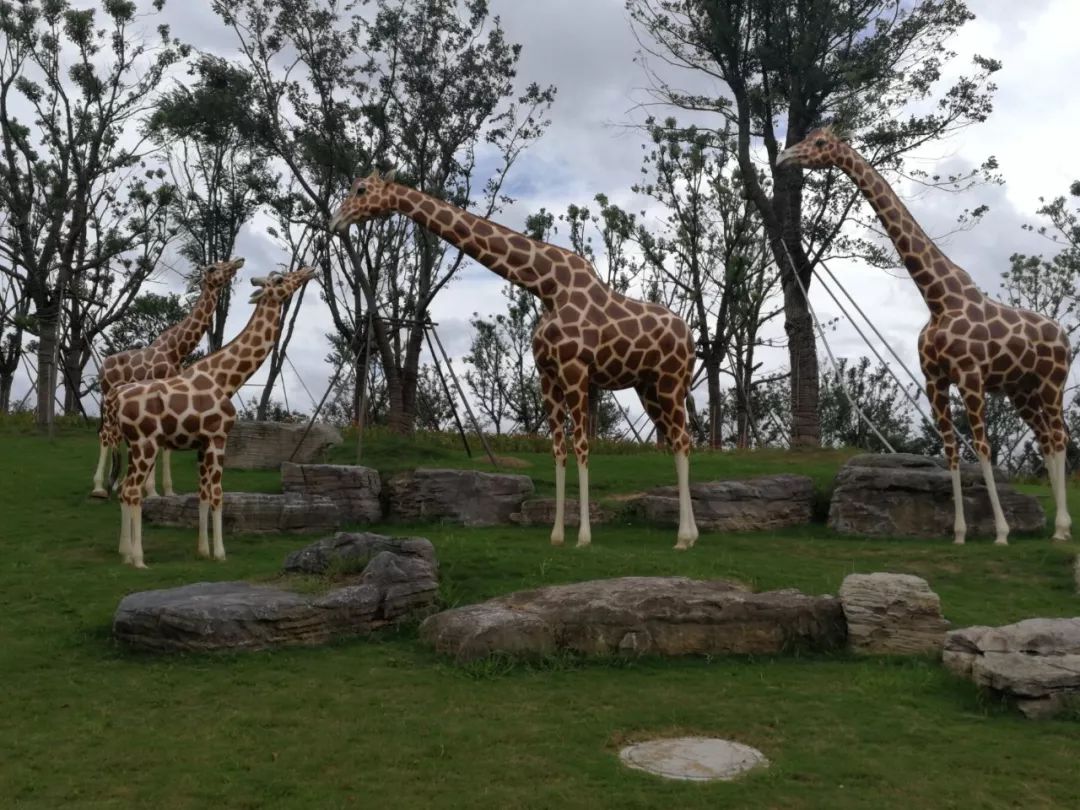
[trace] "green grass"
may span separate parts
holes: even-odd
[[[1073,807],[1080,792],[1080,724],[1070,719],[1035,723],[991,701],[928,658],[865,660],[842,656],[585,662],[565,656],[526,666],[496,660],[459,668],[419,644],[413,627],[331,647],[238,655],[161,657],[125,652],[108,635],[118,599],[133,591],[207,580],[273,578],[287,552],[312,540],[299,537],[226,537],[229,561],[218,565],[197,559],[193,531],[149,527],[144,536],[149,572],[120,566],[116,553],[118,507],[85,498],[96,456],[95,437],[84,429],[66,426],[52,442],[7,428],[0,435],[0,807],[315,808],[353,807],[654,808]],[[759,588],[796,587],[812,593],[834,593],[849,572],[885,570],[920,574],[941,595],[946,616],[957,625],[1079,614],[1069,566],[1077,547],[1022,536],[1003,550],[982,539],[958,549],[947,542],[869,541],[836,537],[820,526],[775,533],[703,536],[692,553],[674,553],[672,531],[630,526],[595,527],[592,549],[550,548],[546,529],[393,526],[384,530],[430,536],[442,560],[442,595],[447,604],[465,604],[523,587],[627,574],[664,574],[739,578]],[[621,768],[615,754],[624,741],[679,733],[728,736],[762,749],[773,765],[734,784],[673,783]],[[691,461],[694,480],[788,470],[810,474],[824,489],[844,454],[700,454]],[[672,481],[671,459],[656,452],[594,455],[592,483],[609,496]],[[450,442],[423,441],[421,451],[374,435],[364,461],[387,471],[416,464],[465,466],[464,455]],[[537,449],[497,451],[526,460],[540,490],[550,486],[550,455]],[[277,474],[226,472],[226,488],[276,490]],[[177,455],[176,483],[189,492],[194,482],[194,461]],[[1080,516],[1080,491],[1071,491],[1073,513]]]

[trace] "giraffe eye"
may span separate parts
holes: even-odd
[[[354,193],[357,197],[363,196],[366,192],[365,187],[359,185],[356,189]]]
[[[820,138],[815,141],[815,145],[818,147],[824,147],[827,143],[825,139],[821,138]]]

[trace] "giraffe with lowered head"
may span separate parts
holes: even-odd
[[[996,544],[1006,545],[1009,529],[998,499],[984,421],[985,393],[1004,392],[1037,438],[1044,456],[1056,507],[1054,541],[1064,541],[1070,538],[1071,520],[1067,510],[1065,465],[1068,436],[1063,416],[1063,394],[1069,367],[1069,348],[1065,332],[1057,322],[1034,312],[1009,306],[983,296],[968,273],[948,259],[913,218],[903,202],[868,161],[827,127],[811,131],[803,140],[779,153],[776,163],[809,168],[837,167],[852,179],[876,213],[930,310],[930,319],[919,335],[918,351],[931,405],[941,435],[952,478],[955,517],[954,542],[964,543],[966,530],[961,494],[959,458],[950,409],[949,385],[957,385],[968,415],[995,518]]]
[[[109,355],[104,359],[99,374],[102,408],[102,421],[99,433],[99,458],[93,481],[92,497],[107,498],[108,493],[104,486],[105,465],[109,450],[118,448],[121,438],[116,428],[113,390],[124,383],[169,377],[180,371],[182,361],[195,349],[210,325],[221,291],[230,284],[235,274],[244,264],[243,257],[210,265],[199,269],[200,294],[191,311],[186,317],[166,330],[146,347]],[[166,448],[162,461],[162,485],[166,495],[172,495],[171,452]],[[155,496],[154,474],[152,469],[146,480],[146,495]]]
[[[687,324],[664,306],[632,299],[605,286],[590,263],[578,254],[531,238],[424,193],[375,174],[355,180],[329,224],[331,231],[346,231],[351,224],[398,212],[433,232],[503,278],[540,298],[544,308],[533,337],[533,351],[553,440],[556,484],[556,512],[550,541],[556,546],[564,543],[566,445],[564,432],[567,410],[573,423],[574,448],[578,463],[580,520],[577,546],[588,546],[591,541],[588,487],[588,392],[590,381],[606,391],[634,387],[653,422],[674,453],[680,509],[676,549],[690,548],[698,537],[689,490],[689,436],[686,426],[685,399],[689,392],[695,355],[693,337]]]
[[[176,375],[160,380],[127,384],[117,390],[117,418],[120,431],[129,448],[128,469],[120,492],[122,517],[119,550],[124,562],[139,568],[145,568],[142,545],[141,502],[143,484],[159,448],[198,450],[200,460],[198,554],[209,558],[208,521],[213,514],[213,558],[225,560],[222,532],[222,464],[227,438],[237,414],[229,398],[255,373],[275,345],[280,331],[280,314],[285,303],[315,272],[307,266],[286,274],[275,272],[264,278],[253,278],[255,310],[241,333],[218,351],[195,362]]]

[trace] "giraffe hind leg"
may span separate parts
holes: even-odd
[[[565,407],[562,389],[549,373],[541,373],[541,391],[552,437],[552,447],[555,466],[555,474],[556,496],[555,513],[550,539],[552,545],[563,545],[565,538],[565,511],[566,453],[565,436]]]
[[[958,450],[952,417],[949,395],[950,381],[946,378],[927,378],[927,394],[942,442],[950,473],[954,507],[954,544],[964,544],[966,539],[966,523],[964,513]]]
[[[975,451],[978,456],[994,518],[995,532],[994,545],[1008,545],[1009,527],[1000,504],[991,459],[991,450],[987,437],[984,418],[985,414],[985,393],[983,389],[982,381],[977,372],[968,371],[962,378],[961,388],[971,427]]]
[[[647,413],[667,446],[673,450],[678,488],[679,506],[679,525],[675,550],[687,550],[694,545],[699,535],[694,516],[689,486],[689,463],[690,437],[686,428],[685,391],[676,390],[667,404],[655,384],[639,388],[638,393]]]
[[[133,444],[129,447],[128,460],[128,470],[121,488],[122,517],[120,551],[123,561],[137,568],[146,568],[143,556],[142,543],[141,504],[142,492],[146,476],[150,470],[155,449],[151,444]]]
[[[1055,525],[1052,539],[1056,542],[1063,542],[1071,539],[1071,518],[1068,511],[1066,465],[1068,434],[1063,416],[1062,395],[1056,390],[1045,394],[1042,400],[1042,412],[1046,427],[1046,443],[1050,453],[1044,451],[1055,500]]]

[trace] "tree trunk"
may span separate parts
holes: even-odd
[[[718,449],[722,447],[722,402],[723,396],[720,385],[720,358],[711,352],[704,360],[706,371],[708,395],[709,419],[708,417],[709,445],[711,449]]]
[[[56,380],[56,363],[59,338],[59,307],[53,306],[39,315],[39,337],[37,354],[36,409],[38,428],[52,435],[54,429]]]
[[[785,330],[788,339],[789,361],[791,372],[791,447],[819,447],[821,439],[820,417],[818,409],[819,397],[819,370],[813,322],[803,292],[792,275],[788,272],[783,280],[785,319]]]
[[[209,349],[208,354],[219,350],[224,344],[224,334],[227,316],[229,311],[231,295],[231,285],[223,288],[220,293],[214,312],[212,326],[208,333]]]
[[[7,413],[10,411],[11,397],[11,392],[13,385],[14,373],[9,373],[5,370],[0,370],[0,413]]]

